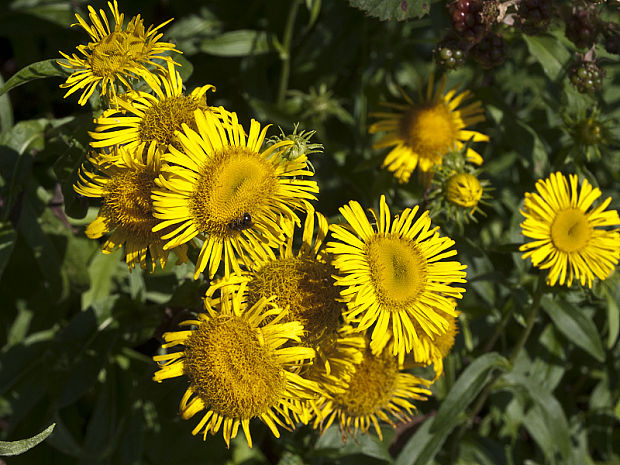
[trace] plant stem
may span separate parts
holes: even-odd
[[[282,106],[287,90],[290,71],[290,51],[294,25],[299,5],[299,0],[292,0],[285,27],[282,45],[283,51],[281,51],[282,69],[281,69],[279,86],[277,100],[277,104]]]
[[[514,310],[514,304],[512,300],[509,300],[505,306],[506,308],[502,317],[500,321],[496,326],[494,332],[482,349],[482,353],[486,353],[491,351],[495,344],[497,340],[501,335],[504,329],[511,317]]]
[[[544,282],[545,278],[542,272],[540,273],[536,288],[531,305],[527,312],[525,327],[517,343],[510,354],[509,360],[512,365],[516,360],[530,335],[536,321],[540,307],[540,303],[546,287]],[[495,384],[501,375],[499,371],[495,371],[474,405],[468,416],[467,420],[462,424],[457,433],[453,443],[455,448],[452,451],[452,457],[455,459],[456,448],[461,438],[473,421],[483,407],[492,391]]]

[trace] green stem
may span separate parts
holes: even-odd
[[[280,80],[277,101],[277,105],[282,105],[287,91],[290,71],[290,51],[294,25],[299,5],[299,0],[292,0],[286,23],[284,33],[282,44],[283,49],[280,54],[282,62],[282,67],[280,75]]]
[[[530,335],[536,321],[540,307],[540,303],[546,287],[544,282],[545,278],[543,273],[541,273],[538,280],[536,290],[533,297],[532,303],[527,313],[525,327],[517,343],[513,349],[509,357],[509,361],[513,364],[523,348]],[[492,375],[470,412],[467,419],[460,427],[455,437],[452,453],[453,460],[455,457],[455,453],[461,438],[465,432],[470,426],[474,419],[482,409],[491,393],[496,382],[502,374],[496,371]]]
[[[491,351],[495,344],[497,340],[501,335],[504,329],[511,317],[514,310],[514,305],[513,300],[509,300],[505,306],[505,310],[502,317],[500,321],[495,328],[493,335],[489,339],[483,348],[481,353],[486,353]]]

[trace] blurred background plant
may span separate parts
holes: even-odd
[[[4,459],[9,464],[79,463],[380,464],[620,463],[620,353],[618,349],[620,285],[618,272],[588,289],[545,286],[520,252],[523,193],[533,191],[536,180],[558,170],[583,176],[613,199],[610,208],[617,210],[620,198],[618,1],[533,0],[373,1],[270,0],[246,2],[123,1],[119,6],[128,18],[138,14],[154,26],[175,17],[163,32],[184,54],[175,58],[188,89],[213,83],[217,89],[208,103],[237,111],[245,126],[251,117],[281,127],[281,139],[292,133],[317,154],[310,156],[321,191],[315,208],[337,223],[339,207],[352,199],[375,209],[382,193],[390,199],[393,211],[419,204],[437,212],[432,219],[455,239],[459,261],[468,265],[467,293],[460,304],[460,331],[430,400],[421,404],[414,420],[383,430],[383,442],[371,433],[343,442],[335,426],[321,436],[306,426],[274,439],[264,425],[253,425],[254,449],[235,439],[228,450],[220,435],[201,441],[177,414],[178,400],[186,387],[182,382],[157,385],[152,380],[161,335],[201,308],[208,282],[192,279],[192,265],[170,266],[150,274],[139,269],[129,272],[120,251],[105,256],[83,230],[97,216],[97,202],[76,195],[72,187],[87,152],[93,114],[57,87],[67,76],[55,61],[87,40],[80,28],[70,28],[76,11],[85,16],[86,1],[12,0],[0,12],[0,72],[6,85],[0,100],[0,328],[0,438],[7,441],[30,437],[56,423],[52,436],[25,454]],[[414,177],[403,185],[381,166],[386,150],[373,150],[369,113],[400,97],[400,87],[413,96],[430,75],[447,72],[447,88],[469,89],[485,110],[486,122],[475,125],[491,142],[477,146],[484,160],[481,174],[459,164],[451,172],[440,171],[428,191]],[[482,175],[480,198],[470,177]],[[97,98],[91,100],[94,112],[100,111]],[[95,9],[106,8],[105,2],[92,2]]]

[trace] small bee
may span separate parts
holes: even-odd
[[[232,220],[228,223],[228,228],[235,231],[242,231],[248,229],[253,226],[251,215],[246,212],[240,217],[236,218]]]

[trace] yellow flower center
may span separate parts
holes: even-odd
[[[417,299],[424,290],[426,285],[427,268],[427,261],[419,250],[416,244],[400,238],[384,237],[378,237],[368,243],[367,248],[367,255],[371,273],[371,279],[374,285],[377,297],[381,305],[396,311]]]
[[[449,108],[443,102],[428,106],[414,106],[404,115],[401,121],[401,135],[414,152],[421,157],[437,162],[449,151],[453,149],[457,140],[458,131]]]
[[[449,201],[457,205],[468,208],[475,207],[478,203],[482,196],[483,190],[479,181],[474,175],[467,173],[459,173],[450,177],[446,184],[446,196]]]
[[[583,211],[577,208],[568,208],[557,213],[556,217],[551,226],[551,237],[554,244],[559,250],[568,253],[580,250],[587,245],[592,233],[592,228],[586,216]]]
[[[194,115],[194,111],[199,108],[206,109],[206,105],[202,104],[198,101],[190,97],[181,95],[166,98],[158,102],[146,111],[139,125],[139,137],[141,141],[148,142],[155,141],[165,150],[170,143],[175,142],[175,131],[181,130],[183,123],[187,124],[192,130],[197,130]]]
[[[143,238],[151,238],[155,236],[151,229],[158,221],[152,216],[153,206],[151,198],[151,190],[155,185],[156,174],[150,169],[146,168],[122,171],[108,179],[103,197],[102,214],[110,229],[120,226]]]
[[[338,330],[343,304],[338,301],[340,295],[331,276],[337,272],[331,264],[322,263],[310,257],[298,257],[282,258],[272,261],[256,272],[248,286],[248,301],[251,306],[263,297],[268,298],[275,295],[279,306],[283,308],[289,307],[289,321],[300,321],[304,327],[303,345],[317,346]]]
[[[372,414],[388,406],[393,394],[397,376],[399,372],[395,358],[383,355],[375,356],[367,350],[361,363],[355,367],[355,371],[351,377],[348,389],[343,393],[335,396],[335,403],[348,417],[360,417]]]
[[[267,202],[273,198],[278,186],[278,179],[274,167],[258,153],[249,150],[241,147],[228,147],[212,156],[202,167],[195,190],[190,201],[190,210],[199,230],[222,238],[229,237],[233,234],[239,234],[238,230],[230,227],[231,222],[240,221],[248,213],[253,222],[260,221],[261,211],[267,206]]]
[[[202,323],[186,340],[184,370],[190,381],[192,388],[205,404],[206,408],[214,411],[222,416],[230,418],[247,419],[258,416],[269,411],[278,402],[286,388],[285,374],[272,351],[260,342],[257,329],[250,326],[247,321],[239,317],[223,315]]]

